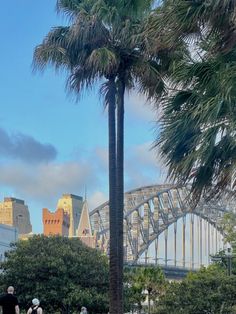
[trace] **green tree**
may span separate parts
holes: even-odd
[[[148,307],[148,313],[150,314],[151,312],[151,301],[155,304],[157,305],[158,301],[158,299],[163,293],[165,289],[165,283],[166,283],[164,274],[160,268],[158,267],[144,267],[146,268],[141,268],[136,275],[140,285],[143,287],[143,293],[147,293]]]
[[[68,74],[68,88],[80,95],[82,90],[94,87],[99,82],[103,82],[101,90],[105,97],[105,103],[108,107],[109,124],[109,175],[110,241],[110,313],[123,313],[122,296],[123,262],[123,229],[124,179],[123,163],[124,153],[124,95],[127,88],[136,88],[146,94],[148,98],[160,96],[164,89],[164,83],[159,73],[162,68],[161,54],[150,58],[143,49],[144,37],[142,33],[144,26],[144,18],[150,10],[153,1],[147,0],[114,1],[110,0],[98,1],[80,0],[57,0],[57,10],[70,16],[70,25],[65,27],[56,27],[51,30],[40,45],[35,49],[34,60],[36,67],[42,70],[46,65],[51,65],[57,69],[64,68]],[[117,109],[117,118],[114,117]]]
[[[135,267],[137,268],[128,269],[125,274],[126,281],[125,282],[126,286],[128,287],[126,291],[127,302],[131,308],[128,310],[137,310],[140,312],[142,309],[142,304],[147,298],[148,304],[148,313],[151,313],[151,307],[152,309],[151,303],[157,306],[159,298],[165,291],[166,283],[165,277],[163,271],[158,267]]]
[[[229,213],[225,213],[222,220],[221,221],[221,226],[224,232],[225,236],[224,240],[226,241],[224,242],[229,242],[236,250],[236,217],[235,213],[231,212],[227,212]]]
[[[236,279],[234,276],[230,277],[226,276],[224,272],[220,267],[213,265],[206,269],[204,268],[198,272],[189,274],[188,277],[181,282],[171,282],[168,286],[165,294],[160,297],[159,306],[154,313],[163,314],[169,313],[184,314],[200,314],[204,313],[213,314],[218,314],[225,313],[223,314],[235,313],[234,311],[236,292]]]
[[[169,168],[169,175],[181,184],[192,183],[193,198],[198,201],[201,196],[212,197],[219,196],[228,189],[235,188],[236,145],[235,138],[235,123],[236,115],[235,104],[236,96],[235,91],[236,73],[235,69],[236,55],[235,22],[236,2],[229,0],[218,1],[212,0],[191,1],[179,0],[165,0],[161,8],[157,10],[150,26],[151,32],[156,33],[157,42],[160,30],[166,32],[165,38],[169,45],[181,40],[185,52],[182,56],[182,60],[175,62],[168,76],[172,90],[164,100],[163,107],[162,132],[157,144],[161,144],[162,154]]]
[[[229,248],[230,251],[228,252],[224,250],[219,252],[216,256],[215,261],[220,265],[227,269],[227,273],[231,273],[236,274],[236,253],[235,255],[236,247],[236,217],[235,213],[231,212],[227,212],[229,213],[225,213],[221,221],[221,227],[223,231],[224,235],[224,243],[226,244],[230,244],[232,248]]]
[[[26,241],[20,241],[16,243],[12,250],[8,252],[6,261],[1,264],[0,283],[2,291],[5,291],[7,286],[12,285],[15,287],[21,308],[28,308],[33,297],[38,297],[46,313],[66,313],[77,312],[80,307],[84,305],[87,307],[90,313],[107,313],[108,309],[108,265],[107,258],[103,256],[96,250],[87,247],[75,238],[71,239],[63,237],[55,237],[36,236]]]
[[[126,267],[124,273],[124,296],[125,311],[134,313],[136,312],[140,313],[142,309],[142,304],[145,300],[146,296],[143,293],[143,287],[142,287],[137,279],[136,272],[136,268],[132,268]]]

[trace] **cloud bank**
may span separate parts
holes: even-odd
[[[57,156],[57,152],[54,146],[50,144],[43,144],[38,141],[31,136],[20,133],[10,135],[4,130],[0,127],[0,158],[8,158],[20,160],[24,162],[34,163],[47,162],[54,160]]]
[[[26,200],[31,199],[36,201],[45,202],[45,207],[54,205],[52,201],[60,196],[64,193],[70,193],[77,194],[84,190],[86,184],[94,187],[97,181],[95,176],[93,175],[92,170],[88,164],[79,163],[73,161],[64,163],[56,162],[46,164],[32,165],[26,165],[22,163],[13,163],[8,165],[0,166],[0,188],[8,187],[13,190],[15,195]]]
[[[152,142],[147,142],[139,145],[133,146],[129,149],[127,153],[125,165],[126,173],[125,177],[126,179],[126,189],[128,190],[139,187],[151,184],[155,184],[162,183],[166,182],[167,170],[158,154],[158,152],[156,149],[152,149]]]
[[[128,114],[128,115],[132,116],[136,119],[143,121],[151,122],[159,120],[160,115],[160,109],[158,109],[158,107],[156,103],[148,101],[145,95],[132,91],[125,95],[126,105],[125,107]]]

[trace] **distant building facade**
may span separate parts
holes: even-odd
[[[47,208],[43,208],[43,234],[47,236],[54,235],[69,236],[70,220],[69,214],[65,212],[63,208],[58,208],[55,213],[50,212]]]
[[[4,256],[6,251],[10,250],[10,244],[16,242],[18,239],[18,233],[16,228],[8,225],[0,224],[0,262],[4,260]]]
[[[76,237],[80,239],[83,243],[92,248],[96,248],[96,234],[93,234],[91,226],[89,214],[89,210],[87,200],[83,201],[82,197],[71,194],[63,194],[62,198],[60,198],[57,205],[57,209],[55,212],[51,212],[46,208],[43,209],[43,221],[44,235],[48,236],[53,235],[59,235],[71,237]]]
[[[3,202],[0,202],[0,224],[3,224],[15,227],[18,229],[18,233],[21,234],[27,234],[31,232],[32,232],[32,226],[30,222],[30,216],[28,208],[24,201],[16,198],[10,197],[5,197]]]
[[[96,236],[93,234],[91,226],[89,214],[89,210],[87,200],[85,200],[83,206],[81,215],[80,220],[77,231],[77,236],[83,243],[92,248],[95,248],[96,246]]]
[[[60,198],[57,205],[57,209],[59,208],[63,208],[65,212],[69,214],[70,219],[69,236],[70,237],[76,236],[76,231],[78,227],[82,210],[83,204],[83,198],[80,196],[75,195],[71,194],[63,194],[62,198]]]

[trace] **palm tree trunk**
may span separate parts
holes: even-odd
[[[151,305],[150,300],[151,302],[150,297],[150,291],[148,291],[148,314],[152,313],[151,312]]]
[[[118,313],[123,314],[123,279],[123,261],[124,257],[123,240],[123,219],[124,213],[123,215],[124,209],[124,102],[125,84],[124,80],[120,79],[118,81],[117,108],[117,148],[116,171],[117,184],[116,189],[117,193],[116,197],[117,213],[117,251],[119,264],[118,267],[118,284],[117,288],[118,296]]]
[[[108,90],[106,96],[106,102],[108,106],[108,118],[109,140],[109,225],[110,237],[109,260],[109,314],[117,314],[117,299],[118,271],[117,241],[117,233],[116,226],[117,222],[116,211],[117,213],[116,200],[116,135],[115,112],[116,87],[114,78],[110,78],[107,84]]]

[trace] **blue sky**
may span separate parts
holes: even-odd
[[[55,10],[56,0],[42,0],[38,1],[28,0],[12,0],[1,3],[0,19],[1,33],[0,68],[0,93],[1,97],[0,128],[0,201],[6,196],[12,196],[23,199],[29,207],[34,232],[42,232],[41,216],[43,206],[55,211],[58,198],[64,193],[72,193],[84,196],[85,185],[87,188],[87,195],[91,209],[107,200],[107,114],[98,93],[98,87],[88,93],[78,102],[65,91],[65,73],[56,73],[50,68],[42,74],[32,72],[32,57],[35,46],[41,42],[51,27],[67,23],[65,18],[59,17]],[[163,173],[160,169],[162,163],[155,158],[155,152],[149,150],[155,137],[155,126],[156,114],[146,102],[144,97],[133,93],[126,96],[125,129],[125,161],[126,169],[125,190],[143,185],[161,182]]]

